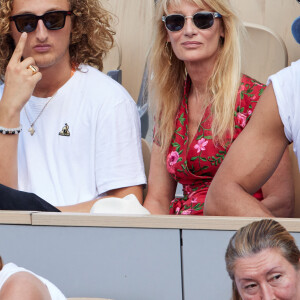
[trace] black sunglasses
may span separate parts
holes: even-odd
[[[193,16],[186,16],[179,14],[173,14],[166,16],[162,16],[162,20],[165,24],[166,28],[170,31],[178,31],[182,30],[185,24],[185,20],[188,18],[192,19],[195,26],[200,29],[207,29],[213,26],[215,17],[216,18],[222,18],[222,15],[217,12],[208,12],[203,11],[195,13]]]
[[[50,30],[57,30],[61,29],[65,26],[65,22],[66,16],[71,15],[72,15],[72,11],[51,11],[46,13],[41,16],[39,16],[32,14],[23,14],[12,16],[10,17],[10,21],[14,21],[17,29],[20,32],[28,32],[26,33],[32,32],[36,29],[38,22],[41,18],[46,28]]]

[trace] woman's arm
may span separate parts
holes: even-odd
[[[173,199],[175,194],[177,183],[170,175],[168,172],[159,146],[153,143],[151,155],[150,169],[149,173],[148,186],[148,192],[144,203],[144,207],[148,209],[151,214],[168,214],[171,200]]]
[[[287,148],[276,170],[268,181],[264,184],[262,188],[263,194],[264,199],[261,201],[264,206],[266,206],[275,217],[292,217],[294,212],[294,189],[292,169],[290,158],[289,149]]]

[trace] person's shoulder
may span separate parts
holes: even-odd
[[[104,86],[113,86],[114,88],[118,88],[119,84],[114,80],[107,75],[95,68],[91,66],[87,65],[80,65],[79,68],[78,72],[80,73],[80,76],[86,78],[86,84],[94,89],[101,88]]]
[[[253,88],[257,87],[258,88],[263,88],[263,90],[266,86],[266,85],[251,77],[245,74],[243,74],[241,78],[241,86],[246,86],[248,88]]]
[[[107,75],[93,67],[86,65],[81,65],[79,71],[81,77],[85,77],[85,88],[87,93],[92,94],[98,94],[102,99],[113,100],[114,102],[119,101],[133,101],[133,100],[127,91],[123,86],[113,79]]]
[[[20,269],[17,265],[11,262],[4,264],[2,269],[1,269],[0,273],[4,273],[18,270]]]
[[[291,67],[299,69],[300,67],[300,59],[296,61],[291,63]]]
[[[261,83],[255,79],[251,77],[246,75],[242,75],[240,88],[239,91],[239,97],[244,106],[248,106],[252,103],[256,103],[259,99],[266,87],[266,85]]]
[[[299,60],[292,62],[291,65],[285,68],[280,71],[279,72],[283,71],[294,72],[300,73],[300,58]]]
[[[296,80],[299,78],[300,74],[300,59],[296,61],[291,63],[291,65],[285,68],[270,76],[268,80],[268,84],[271,82],[279,80],[285,81],[288,80]]]
[[[234,118],[236,127],[236,133],[239,133],[239,130],[245,127],[251,117],[254,110],[258,101],[266,86],[254,79],[246,75],[242,75],[241,80],[240,87],[238,92],[235,110]]]

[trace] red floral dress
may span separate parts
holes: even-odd
[[[215,146],[212,139],[211,128],[212,118],[210,112],[210,107],[207,108],[196,134],[188,150],[188,97],[191,85],[191,81],[189,77],[185,84],[183,99],[177,114],[174,135],[171,142],[167,157],[167,170],[175,180],[183,185],[183,197],[172,199],[170,206],[170,214],[182,214],[203,215],[203,210],[205,198],[209,187],[213,178],[226,155],[232,143],[229,142],[225,147],[219,146]],[[243,75],[238,93],[234,115],[235,128],[233,142],[246,125],[250,118],[260,96],[264,90],[265,86],[248,77]],[[262,193],[260,189],[254,196],[261,201]]]

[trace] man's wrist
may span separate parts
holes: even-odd
[[[8,128],[16,128],[20,126],[20,111],[17,109],[13,107],[4,101],[1,100],[0,103],[0,126]]]

